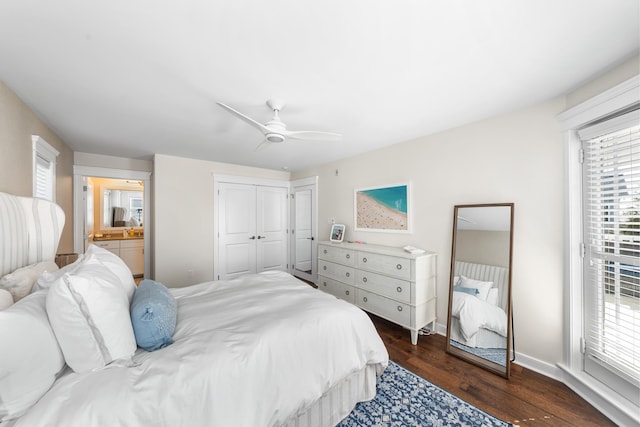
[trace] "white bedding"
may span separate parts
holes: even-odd
[[[460,331],[465,340],[469,341],[482,328],[489,330],[506,337],[507,333],[507,317],[505,311],[499,307],[482,300],[476,296],[461,292],[453,292],[452,311],[452,316],[459,319]]]
[[[251,427],[279,425],[317,400],[329,389],[344,378],[368,365],[374,365],[379,375],[388,363],[388,353],[367,315],[357,307],[314,289],[283,272],[268,272],[227,281],[209,282],[172,291],[178,302],[178,316],[174,344],[151,353],[138,349],[133,359],[135,366],[109,366],[101,370],[80,374],[67,369],[44,397],[16,422],[15,426],[245,426]]]

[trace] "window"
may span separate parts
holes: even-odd
[[[56,158],[60,153],[43,139],[36,135],[32,135],[33,151],[33,197],[41,198],[55,202],[55,198]]]
[[[132,219],[135,219],[135,224],[138,224],[138,226],[142,226],[143,212],[143,198],[132,197],[129,202],[129,212]]]
[[[640,382],[640,109],[583,129],[578,132],[583,148],[583,242],[584,246],[583,281],[584,308],[583,333],[583,354],[585,371],[632,401],[637,399]]]

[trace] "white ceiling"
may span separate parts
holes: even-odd
[[[145,159],[156,153],[295,171],[429,134],[530,105],[566,93],[638,52],[640,44],[640,0],[363,0],[359,1],[249,0],[109,0],[1,0],[0,5],[0,78],[75,151]],[[341,142],[289,141],[254,152],[261,139],[261,133],[214,104],[221,101],[265,124],[272,116],[264,101],[274,96],[288,101],[280,116],[290,130],[313,130],[343,133]]]

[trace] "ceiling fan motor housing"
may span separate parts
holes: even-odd
[[[268,142],[273,143],[279,143],[284,142],[285,138],[283,135],[275,133],[269,133],[265,135],[265,138]]]

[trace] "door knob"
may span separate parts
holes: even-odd
[[[266,236],[257,236],[257,239],[266,239]]]
[[[248,239],[253,240],[257,239],[256,238],[256,236],[252,236]]]

